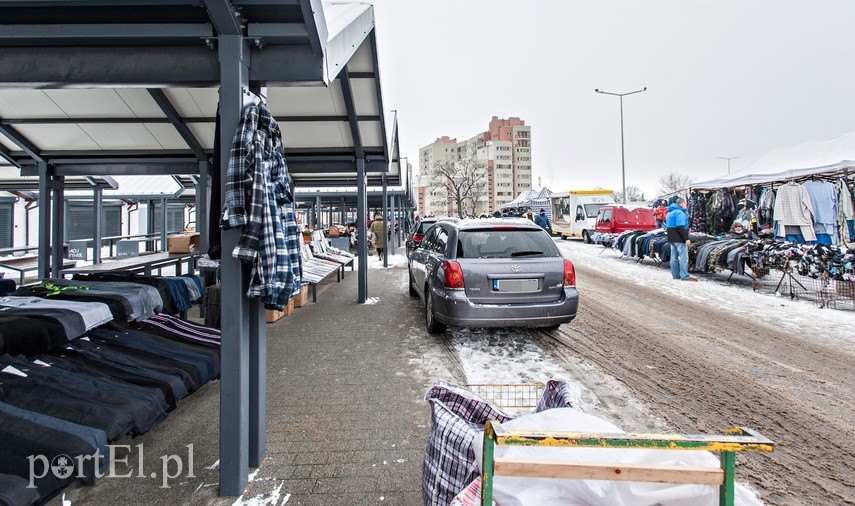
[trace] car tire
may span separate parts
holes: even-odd
[[[414,287],[414,281],[411,272],[408,268],[408,273],[409,283],[408,282],[409,296],[414,297],[418,296],[418,293]]]
[[[546,327],[541,327],[541,330],[548,331],[552,331],[557,330],[560,326],[560,324],[553,324],[555,325],[544,326]]]
[[[433,305],[432,298],[429,287],[425,286],[425,319],[427,332],[430,334],[442,334],[446,329],[446,325],[441,323],[436,320],[433,310]]]
[[[584,243],[589,244],[593,243],[592,242],[589,234],[587,230],[583,230],[582,235],[582,236]]]
[[[561,241],[562,240],[568,240],[568,236],[564,235],[565,234],[560,234]]]

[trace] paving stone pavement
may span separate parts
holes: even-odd
[[[430,411],[422,396],[437,379],[453,379],[442,363],[443,345],[425,332],[418,301],[406,295],[406,265],[398,258],[397,266],[383,270],[373,258],[369,270],[369,304],[357,304],[357,274],[349,272],[341,283],[332,282],[320,286],[317,303],[311,303],[276,323],[268,324],[267,405],[268,414],[266,455],[261,467],[251,471],[249,484],[241,498],[218,497],[219,439],[219,381],[212,382],[184,400],[165,422],[144,436],[117,442],[129,447],[116,452],[118,459],[127,458],[127,463],[117,462],[114,475],[131,474],[130,478],[105,477],[94,486],[70,486],[64,496],[74,504],[146,504],[229,505],[233,504],[344,505],[421,505],[421,472],[424,446],[430,426]],[[164,461],[174,475],[178,459],[164,460],[169,454],[182,458],[182,476],[164,482]],[[192,476],[188,475],[190,448],[192,444]],[[60,506],[61,497],[50,502]]]

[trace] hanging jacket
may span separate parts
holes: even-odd
[[[815,241],[816,237],[813,226],[812,203],[807,190],[801,185],[790,182],[778,188],[775,202],[774,217],[778,224],[778,236],[782,237],[787,236],[785,226],[798,226],[803,236],[806,241]]]
[[[283,310],[292,294],[299,293],[302,276],[300,249],[301,239],[293,207],[293,199],[288,180],[287,169],[282,151],[283,147],[280,127],[265,104],[246,106],[234,138],[227,174],[223,221],[223,229],[241,228],[241,238],[231,255],[252,266],[247,296],[260,298],[267,309]]]
[[[685,210],[679,205],[675,203],[669,206],[665,222],[667,233],[668,241],[677,243],[681,242],[685,242],[689,240],[688,229],[688,216]]]

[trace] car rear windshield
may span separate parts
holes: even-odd
[[[541,230],[492,230],[464,230],[459,232],[459,237],[457,251],[457,258],[514,258],[537,257],[557,257],[562,256],[548,234]]]

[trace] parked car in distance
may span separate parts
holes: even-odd
[[[406,254],[408,259],[413,250],[420,244],[423,239],[425,234],[430,227],[437,222],[437,218],[423,218],[414,228],[407,238],[406,243]]]
[[[438,221],[459,221],[459,218],[449,217],[438,218],[434,217],[430,217],[428,218],[423,218],[410,234],[406,241],[406,254],[408,259],[413,250],[418,246],[423,239],[424,235],[430,227]]]
[[[597,216],[595,228],[597,232],[608,234],[619,234],[625,231],[632,230],[638,230],[649,231],[657,228],[656,222],[652,208],[646,207],[637,207],[614,204],[609,204],[600,208]]]
[[[448,325],[468,327],[537,327],[553,329],[576,318],[579,297],[575,284],[575,268],[570,260],[564,258],[548,233],[530,221],[523,219],[499,219],[489,218],[456,222],[438,221],[427,230],[424,239],[413,251],[408,262],[410,295],[419,297],[423,303],[428,333],[442,333]]]

